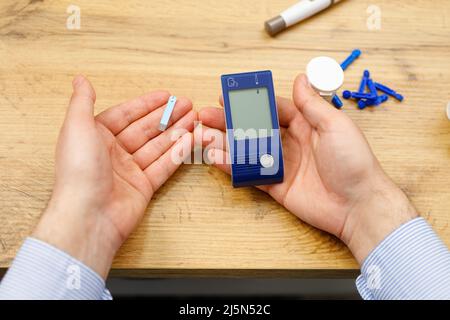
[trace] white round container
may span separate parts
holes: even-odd
[[[341,87],[344,81],[344,74],[343,70],[338,62],[330,57],[321,56],[313,59],[308,63],[306,70],[306,74],[312,87],[325,99],[330,102],[338,89]]]

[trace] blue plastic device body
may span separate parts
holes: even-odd
[[[231,169],[232,183],[234,187],[238,187],[273,184],[283,182],[284,173],[284,169],[281,140],[278,115],[271,71],[258,71],[245,73],[222,75],[221,78],[225,116],[227,131],[227,141],[231,164]],[[236,90],[256,89],[259,95],[259,89],[267,88],[268,103],[260,106],[257,101],[252,107],[254,111],[260,108],[270,108],[271,132],[265,135],[249,136],[244,135],[244,138],[237,139],[235,135],[236,130],[244,130],[241,128],[237,128],[233,125],[233,121],[238,122],[243,119],[233,119],[232,110],[230,103],[230,93]],[[266,112],[266,118],[268,110],[261,109],[261,113]],[[245,105],[239,105],[239,108],[245,108]],[[249,104],[254,102],[250,99],[247,103]],[[255,113],[253,117],[262,116]],[[239,116],[235,113],[235,117]],[[257,130],[260,128],[253,128]]]

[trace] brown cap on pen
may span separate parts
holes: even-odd
[[[265,22],[265,28],[268,34],[272,36],[273,36],[287,28],[286,23],[283,18],[279,15]]]

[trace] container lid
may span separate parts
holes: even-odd
[[[344,74],[343,70],[337,61],[329,57],[322,56],[312,59],[308,64],[306,70],[307,76],[312,86],[317,90],[324,93],[329,92],[333,92],[340,88],[344,81]]]

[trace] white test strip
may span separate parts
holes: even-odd
[[[161,131],[165,131],[167,127],[171,116],[175,106],[177,100],[176,96],[170,96],[168,100],[167,105],[161,118],[159,126],[159,130]]]
[[[446,110],[448,120],[450,120],[450,101],[447,105],[447,112]]]

